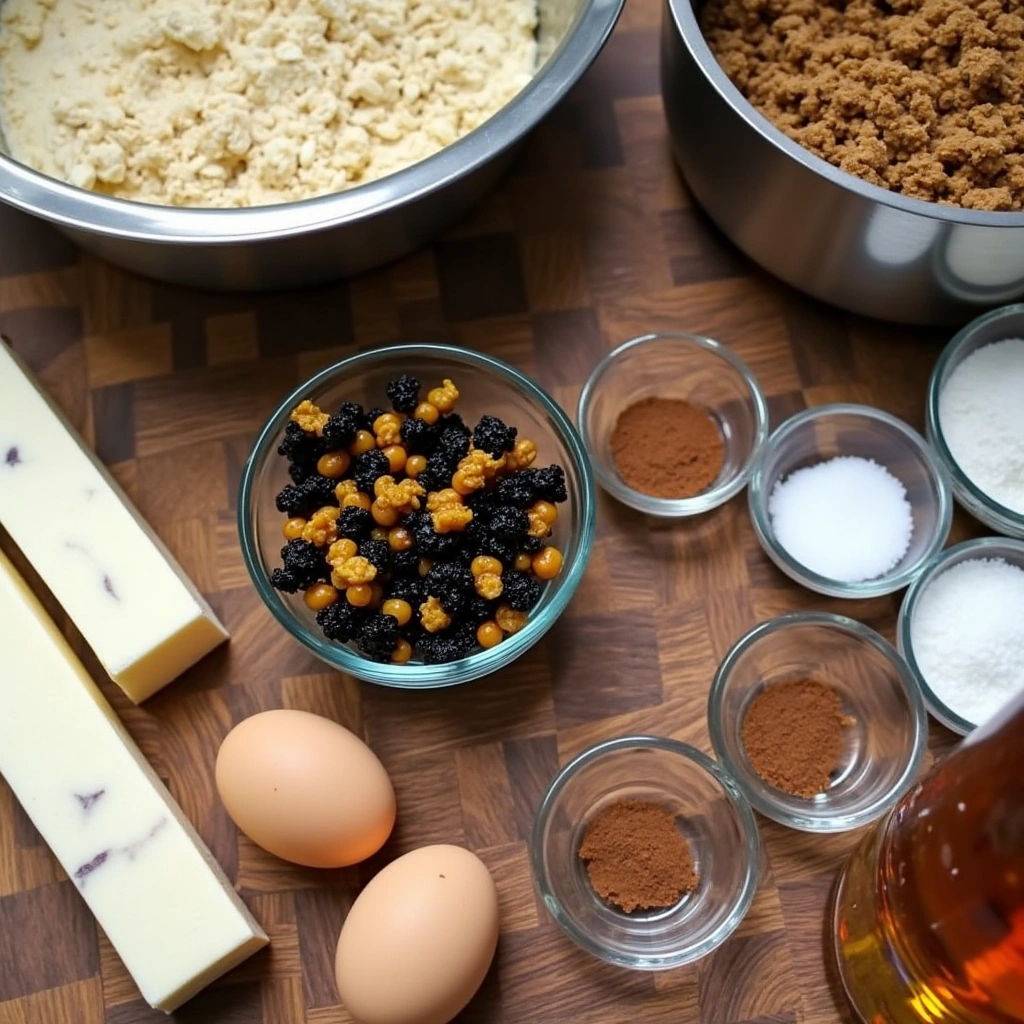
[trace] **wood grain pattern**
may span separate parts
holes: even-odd
[[[893,638],[896,597],[851,605],[805,593],[785,579],[759,551],[741,496],[713,514],[681,525],[652,522],[601,497],[598,541],[577,598],[545,641],[500,675],[454,692],[410,694],[378,689],[329,672],[285,635],[259,603],[241,564],[234,524],[239,471],[255,433],[285,390],[319,367],[357,348],[406,340],[454,341],[492,352],[539,378],[568,409],[597,358],[627,337],[664,327],[710,334],[733,347],[753,366],[770,398],[773,425],[807,405],[839,399],[868,400],[922,427],[926,379],[945,335],[871,323],[820,306],[766,276],[723,240],[691,201],[670,159],[657,91],[657,0],[629,0],[619,28],[591,73],[533,137],[511,175],[471,219],[427,250],[354,280],[307,291],[261,296],[200,294],[142,280],[81,254],[47,227],[0,207],[0,324],[212,601],[234,640],[141,708],[131,707],[113,686],[100,684],[271,936],[273,945],[174,1016],[204,1024],[345,1024],[331,975],[335,936],[357,890],[386,860],[429,841],[465,843],[489,864],[500,889],[503,929],[497,962],[461,1024],[611,1024],[615,1022],[826,1024],[849,1019],[828,976],[824,909],[836,870],[856,837],[806,837],[762,820],[766,862],[755,906],[734,938],[701,964],[658,976],[625,972],[589,959],[558,932],[532,890],[526,846],[537,803],[558,765],[594,741],[637,730],[671,735],[709,750],[704,714],[707,688],[718,661],[738,635],[760,620],[788,610],[818,608],[853,613]],[[399,826],[382,855],[355,869],[320,873],[289,867],[239,838],[212,791],[212,766],[218,743],[232,724],[257,711],[283,705],[327,714],[365,736],[393,775],[400,803]],[[144,1024],[166,1018],[148,1008],[7,789],[0,781],[0,1024]],[[98,664],[69,626],[74,645],[99,680]],[[949,745],[951,736],[934,726],[932,750]],[[954,538],[979,531],[960,517]]]

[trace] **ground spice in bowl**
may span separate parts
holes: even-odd
[[[637,910],[666,908],[674,905],[682,896],[696,889],[698,880],[688,842],[678,829],[673,813],[659,803],[623,798],[599,812],[588,825],[578,852],[586,867],[593,888],[601,898],[627,913]]]
[[[715,483],[725,463],[725,446],[720,430],[711,415],[698,405],[679,399],[648,397],[630,406],[619,415],[610,438],[611,451],[617,472],[625,483],[634,490],[656,498],[679,499],[692,497],[705,491]]]
[[[843,730],[854,721],[843,713],[840,696],[836,690],[814,679],[802,678],[766,687],[752,702],[744,716],[741,735],[746,754],[757,774],[770,785],[795,797],[810,798],[828,789],[832,773],[836,769],[843,744]]]

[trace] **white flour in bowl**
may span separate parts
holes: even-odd
[[[121,198],[179,206],[242,207],[306,199],[364,183],[421,160],[476,128],[519,92],[536,70],[536,0],[31,0],[5,0],[0,6],[0,126],[12,157],[56,178]]]

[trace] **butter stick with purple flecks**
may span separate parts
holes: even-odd
[[[267,944],[266,936],[66,642],[10,562],[0,552],[0,771],[95,916],[149,1004],[169,1013],[212,981]],[[53,956],[60,957],[61,921],[41,923],[52,930]]]
[[[9,347],[0,342],[0,522],[67,613],[112,679],[138,704],[167,684],[227,638],[227,633],[206,601],[130,502],[95,454],[88,448]]]

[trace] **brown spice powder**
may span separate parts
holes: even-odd
[[[828,788],[832,771],[836,768],[843,743],[843,729],[854,721],[842,713],[840,696],[834,689],[812,679],[805,678],[766,687],[752,702],[743,719],[741,737],[746,753],[758,775],[772,786],[794,796],[810,798]]]
[[[716,480],[724,465],[725,449],[721,434],[714,420],[703,408],[684,400],[650,397],[631,405],[620,414],[611,435],[610,446],[617,471],[627,485],[637,491],[657,498],[674,499],[691,497],[708,489]]]
[[[683,895],[695,889],[698,881],[688,841],[678,830],[673,814],[659,803],[624,798],[603,809],[589,824],[579,850],[579,857],[584,860],[591,883],[600,897],[628,913],[638,909],[654,909],[672,906]]]
[[[700,17],[705,38],[721,67],[751,104],[799,144],[838,167],[873,184],[919,199],[983,210],[1010,211],[1024,210],[1024,13],[1019,0],[708,0]]]

